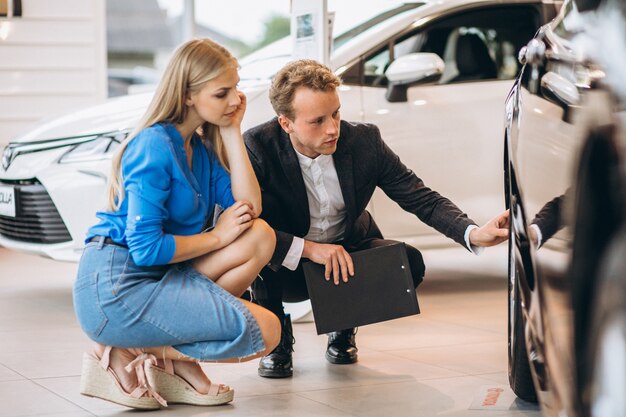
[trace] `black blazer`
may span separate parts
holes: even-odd
[[[399,158],[382,140],[379,129],[375,125],[341,121],[339,141],[333,157],[345,203],[347,216],[344,240],[345,244],[356,243],[379,230],[365,209],[377,186],[405,210],[414,214],[422,221],[465,247],[464,235],[466,228],[475,223],[449,200],[424,185],[422,181],[401,162]],[[288,135],[275,118],[244,132],[244,141],[262,191],[263,211],[261,216],[277,233],[277,246],[269,265],[272,270],[279,270],[295,236],[303,237],[309,232],[310,220],[307,195],[298,159]]]

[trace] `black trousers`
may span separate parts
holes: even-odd
[[[266,267],[261,271],[260,276],[252,283],[253,297],[255,302],[273,312],[282,320],[284,314],[282,302],[299,302],[309,299],[309,297],[301,261],[295,271],[282,267],[276,272]],[[419,250],[409,245],[405,245],[410,268],[415,288],[422,282],[425,271],[425,267],[422,255]],[[397,243],[397,241],[377,238],[368,238],[353,246],[345,247],[348,253]]]

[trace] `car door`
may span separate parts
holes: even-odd
[[[502,163],[503,110],[502,105],[518,68],[516,53],[533,35],[539,26],[541,13],[535,4],[510,6],[468,7],[435,17],[426,24],[407,29],[362,57],[359,70],[347,71],[346,84],[361,84],[363,97],[363,121],[378,125],[387,144],[400,156],[401,160],[431,187],[456,203],[476,221],[482,223],[503,210]],[[406,101],[390,102],[386,99],[387,81],[384,72],[394,59],[414,52],[430,52],[439,55],[446,65],[440,80],[433,84],[409,87]],[[386,237],[399,238],[422,247],[440,244],[445,241],[434,230],[418,221],[377,190],[371,205],[376,220]],[[350,77],[349,74],[363,74],[359,77]]]

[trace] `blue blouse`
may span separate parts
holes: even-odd
[[[88,230],[87,240],[95,236],[107,236],[117,243],[128,246],[133,261],[139,266],[164,265],[171,260],[175,252],[175,235],[191,235],[199,233],[212,217],[216,203],[225,209],[235,203],[232,194],[230,176],[219,162],[215,153],[207,149],[196,133],[192,139],[193,169],[189,169],[183,138],[172,124],[159,123],[145,129],[129,142],[121,161],[125,196],[119,211],[103,211],[96,214],[100,222]]]

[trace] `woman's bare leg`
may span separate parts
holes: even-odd
[[[249,361],[269,354],[278,345],[281,335],[281,326],[279,321],[275,314],[260,306],[244,300],[239,300],[250,312],[255,319],[260,330],[263,340],[265,346],[264,350],[253,355],[241,358],[232,358],[220,360],[207,360],[207,362],[224,363],[236,363]],[[159,359],[167,359],[193,362],[197,362],[198,360],[184,355],[170,346],[165,347],[156,347],[142,348],[141,351],[155,355]]]
[[[211,382],[198,363],[196,359],[188,357],[171,347],[153,347],[140,349],[140,351],[155,355],[159,360],[166,359],[173,360],[175,373],[187,381],[200,393],[208,393]],[[259,326],[266,350],[244,358],[234,358],[212,361],[222,363],[235,363],[247,361],[267,355],[277,346],[280,340],[281,328],[278,318],[268,310],[262,307],[244,300],[240,300],[250,311]],[[125,391],[132,392],[138,385],[137,377],[134,372],[130,373],[126,372],[124,368],[137,356],[137,349],[112,348],[109,367],[113,370]],[[98,358],[102,358],[105,346],[96,343],[94,350]],[[226,392],[229,387],[224,387],[219,392]]]
[[[250,286],[260,271],[270,260],[275,247],[275,233],[267,223],[259,219],[255,219],[252,226],[237,239],[226,247],[198,258],[193,262],[194,268],[208,277],[233,295],[239,297]]]
[[[123,389],[128,393],[132,392],[139,384],[136,373],[134,372],[129,373],[124,368],[133,360],[137,357],[137,349],[133,350],[122,348],[111,348],[109,366],[115,374]],[[97,343],[94,346],[94,351],[98,359],[100,359],[104,353],[105,346]]]
[[[174,361],[174,369],[176,374],[180,376],[188,382],[200,393],[207,393],[211,384],[210,380],[198,364],[196,359],[188,357],[171,347],[160,347],[156,348],[146,348],[141,350],[153,354],[159,359],[170,359]],[[243,358],[233,358],[210,362],[231,363],[235,363],[252,360],[269,354],[278,344],[280,340],[281,329],[279,320],[273,313],[262,307],[244,300],[240,301],[248,308],[255,319],[260,329],[265,346],[265,350],[254,355]],[[225,387],[223,391],[229,389]]]

